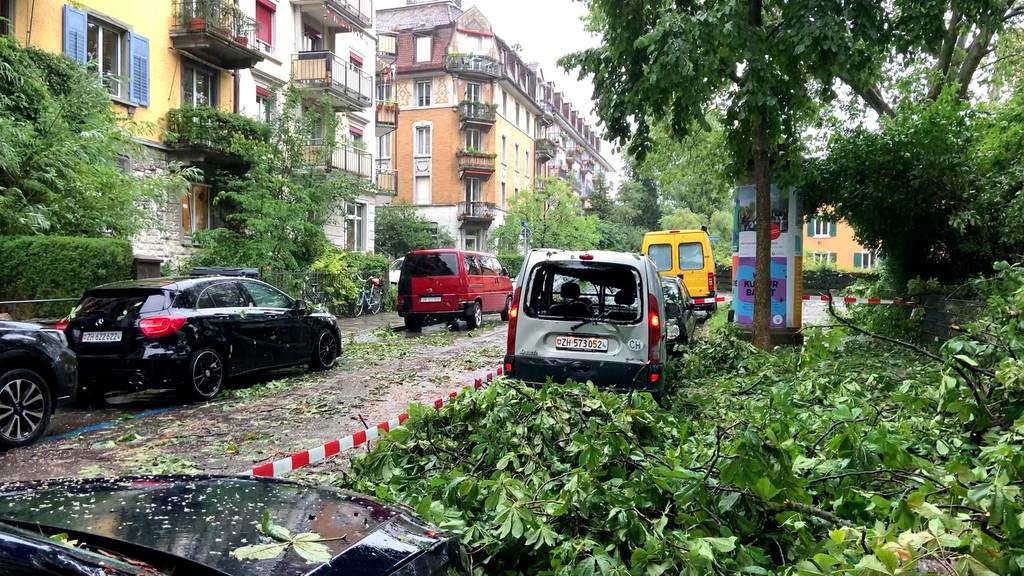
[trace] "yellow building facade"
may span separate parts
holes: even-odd
[[[803,243],[805,262],[809,265],[828,265],[842,271],[869,271],[877,268],[880,262],[877,254],[868,250],[857,242],[853,228],[844,221],[833,221],[817,218],[810,218],[805,226]]]

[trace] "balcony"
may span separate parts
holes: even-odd
[[[488,226],[495,220],[496,205],[492,203],[480,202],[460,202],[458,205],[458,218],[462,223],[463,227],[474,225],[481,226],[479,225]]]
[[[270,129],[268,125],[244,116],[222,111],[215,108],[202,106],[173,109],[166,116],[166,131],[163,136],[164,143],[173,150],[176,160],[187,163],[209,162],[224,165],[246,163],[242,158],[242,153],[236,146],[239,141],[268,143],[270,138]]]
[[[360,177],[368,179],[372,178],[372,158],[370,153],[350,145],[341,145],[332,151],[325,145],[318,143],[313,143],[306,146],[304,150],[304,161],[310,169],[328,171],[341,170]]]
[[[552,140],[545,138],[535,140],[535,155],[538,160],[542,162],[546,162],[556,157],[558,148],[558,145]]]
[[[243,13],[238,7],[226,0],[178,0],[174,3],[173,22],[170,33],[173,48],[219,67],[233,70],[250,68],[264,59],[256,44],[256,21]]]
[[[394,196],[397,194],[398,172],[395,170],[378,168],[376,176],[376,186],[380,193]]]
[[[377,57],[378,61],[388,64],[393,64],[397,59],[397,35],[392,34],[380,33],[377,39]]]
[[[485,56],[469,54],[448,54],[445,58],[445,67],[448,72],[462,76],[467,77],[487,79],[500,79],[503,74],[501,64],[497,61]]]
[[[392,132],[397,129],[398,105],[394,102],[379,102],[376,107],[376,136],[380,137]]]
[[[319,22],[323,22],[330,28],[340,32],[351,32],[353,27],[362,28],[370,28],[372,24],[373,10],[372,0],[292,0],[292,4],[298,6],[302,13]]]
[[[479,177],[485,179],[489,178],[496,171],[496,154],[459,150],[456,155],[460,177]]]
[[[496,105],[472,101],[462,101],[459,106],[460,119],[463,127],[470,125],[483,128],[485,130],[489,129],[495,123],[497,106]]]
[[[374,86],[373,77],[333,53],[325,51],[299,52],[292,60],[292,80],[308,90],[315,96],[327,96],[331,101],[335,109],[354,110],[368,108],[372,103]]]

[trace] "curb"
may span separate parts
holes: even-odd
[[[258,465],[240,474],[261,477],[281,477],[291,472],[322,461],[376,439],[393,429],[403,425],[409,417],[408,412],[403,412],[396,417],[359,431],[347,436],[333,440],[313,448],[294,453],[289,456],[271,462]],[[465,386],[461,390],[477,390],[483,388],[486,382],[492,382],[495,377],[503,375],[503,368],[499,367],[496,371],[488,372],[484,378],[475,378],[473,386]],[[439,398],[433,401],[434,410],[439,410],[458,396],[459,391],[451,391],[446,398]]]

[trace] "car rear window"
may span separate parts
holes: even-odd
[[[597,262],[546,262],[533,268],[527,281],[528,290],[525,312],[528,316],[551,320],[595,319],[626,323],[636,323],[642,319],[642,296],[644,292],[640,275],[637,269],[629,265]]]
[[[678,247],[678,252],[679,268],[682,270],[689,270],[702,269],[704,266],[704,256],[702,243],[681,243]]]
[[[658,271],[672,270],[671,247],[667,244],[655,244],[648,247],[648,255],[655,264]]]
[[[168,296],[164,291],[99,291],[87,293],[81,300],[75,312],[74,317],[95,319],[100,318],[110,322],[131,321],[137,319],[140,314],[159,311],[167,308]]]
[[[432,253],[430,254],[415,254],[407,256],[402,268],[403,274],[411,277],[424,276],[457,276],[459,271],[458,257],[456,253]]]

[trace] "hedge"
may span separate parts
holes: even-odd
[[[131,279],[133,275],[134,256],[130,242],[120,239],[41,236],[26,237],[0,237],[0,301],[57,298],[78,298],[88,288],[107,283]],[[10,310],[12,316],[23,318],[37,316],[64,316],[70,307],[70,302],[43,306],[17,306]]]
[[[524,253],[502,253],[497,255],[498,260],[513,278],[517,276],[525,259]]]

